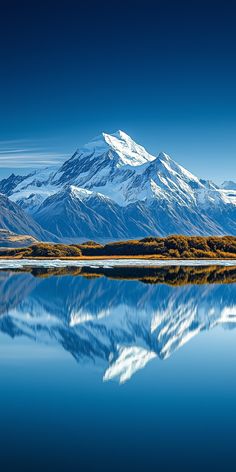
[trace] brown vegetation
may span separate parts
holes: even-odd
[[[0,249],[0,256],[4,256],[22,258],[52,258],[77,257],[81,257],[82,253],[79,247],[71,245],[57,244],[42,243],[38,243],[25,248],[4,249]]]
[[[217,237],[203,237],[174,235],[163,238],[151,237],[138,240],[123,241],[110,243],[103,245],[90,241],[77,245],[38,243],[26,248],[4,249],[0,249],[0,256],[4,257],[31,258],[43,258],[47,257],[51,258],[58,257],[56,258],[111,257],[142,257],[162,259],[210,259],[214,258],[221,259],[236,259],[236,237],[231,236]]]

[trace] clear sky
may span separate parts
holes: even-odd
[[[1,3],[0,28],[0,175],[7,175],[15,168],[35,167],[70,157],[76,148],[103,131],[112,132],[122,129],[153,153],[164,151],[191,171],[201,177],[211,178],[219,183],[226,179],[236,179],[236,1],[190,1],[129,0],[123,1],[45,1],[12,1]]]

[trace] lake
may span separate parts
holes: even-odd
[[[1,390],[0,421],[1,466],[3,471],[50,470],[54,471],[95,470],[104,471],[187,470],[234,470],[236,425],[236,266],[145,267],[31,267],[11,267],[0,271],[0,377]]]

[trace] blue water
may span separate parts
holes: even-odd
[[[13,471],[38,470],[110,470],[234,470],[235,456],[236,421],[236,284],[187,285],[178,287],[161,284],[147,284],[142,282],[73,276],[36,277],[30,273],[0,272],[1,315],[0,320],[0,455],[1,470]]]

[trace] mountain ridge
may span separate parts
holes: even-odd
[[[24,177],[13,187],[12,182],[4,182],[4,187],[8,189],[9,198],[33,217],[45,230],[49,230],[60,238],[79,237],[90,238],[94,235],[100,239],[107,237],[111,239],[136,238],[152,235],[164,236],[172,233],[208,235],[236,235],[236,191],[221,188],[209,180],[200,179],[180,165],[163,151],[156,156],[150,154],[140,145],[136,143],[125,132],[119,131],[112,134],[103,133],[78,149],[72,156],[56,169],[46,168]],[[79,195],[85,194],[90,191],[89,197],[82,201]]]

